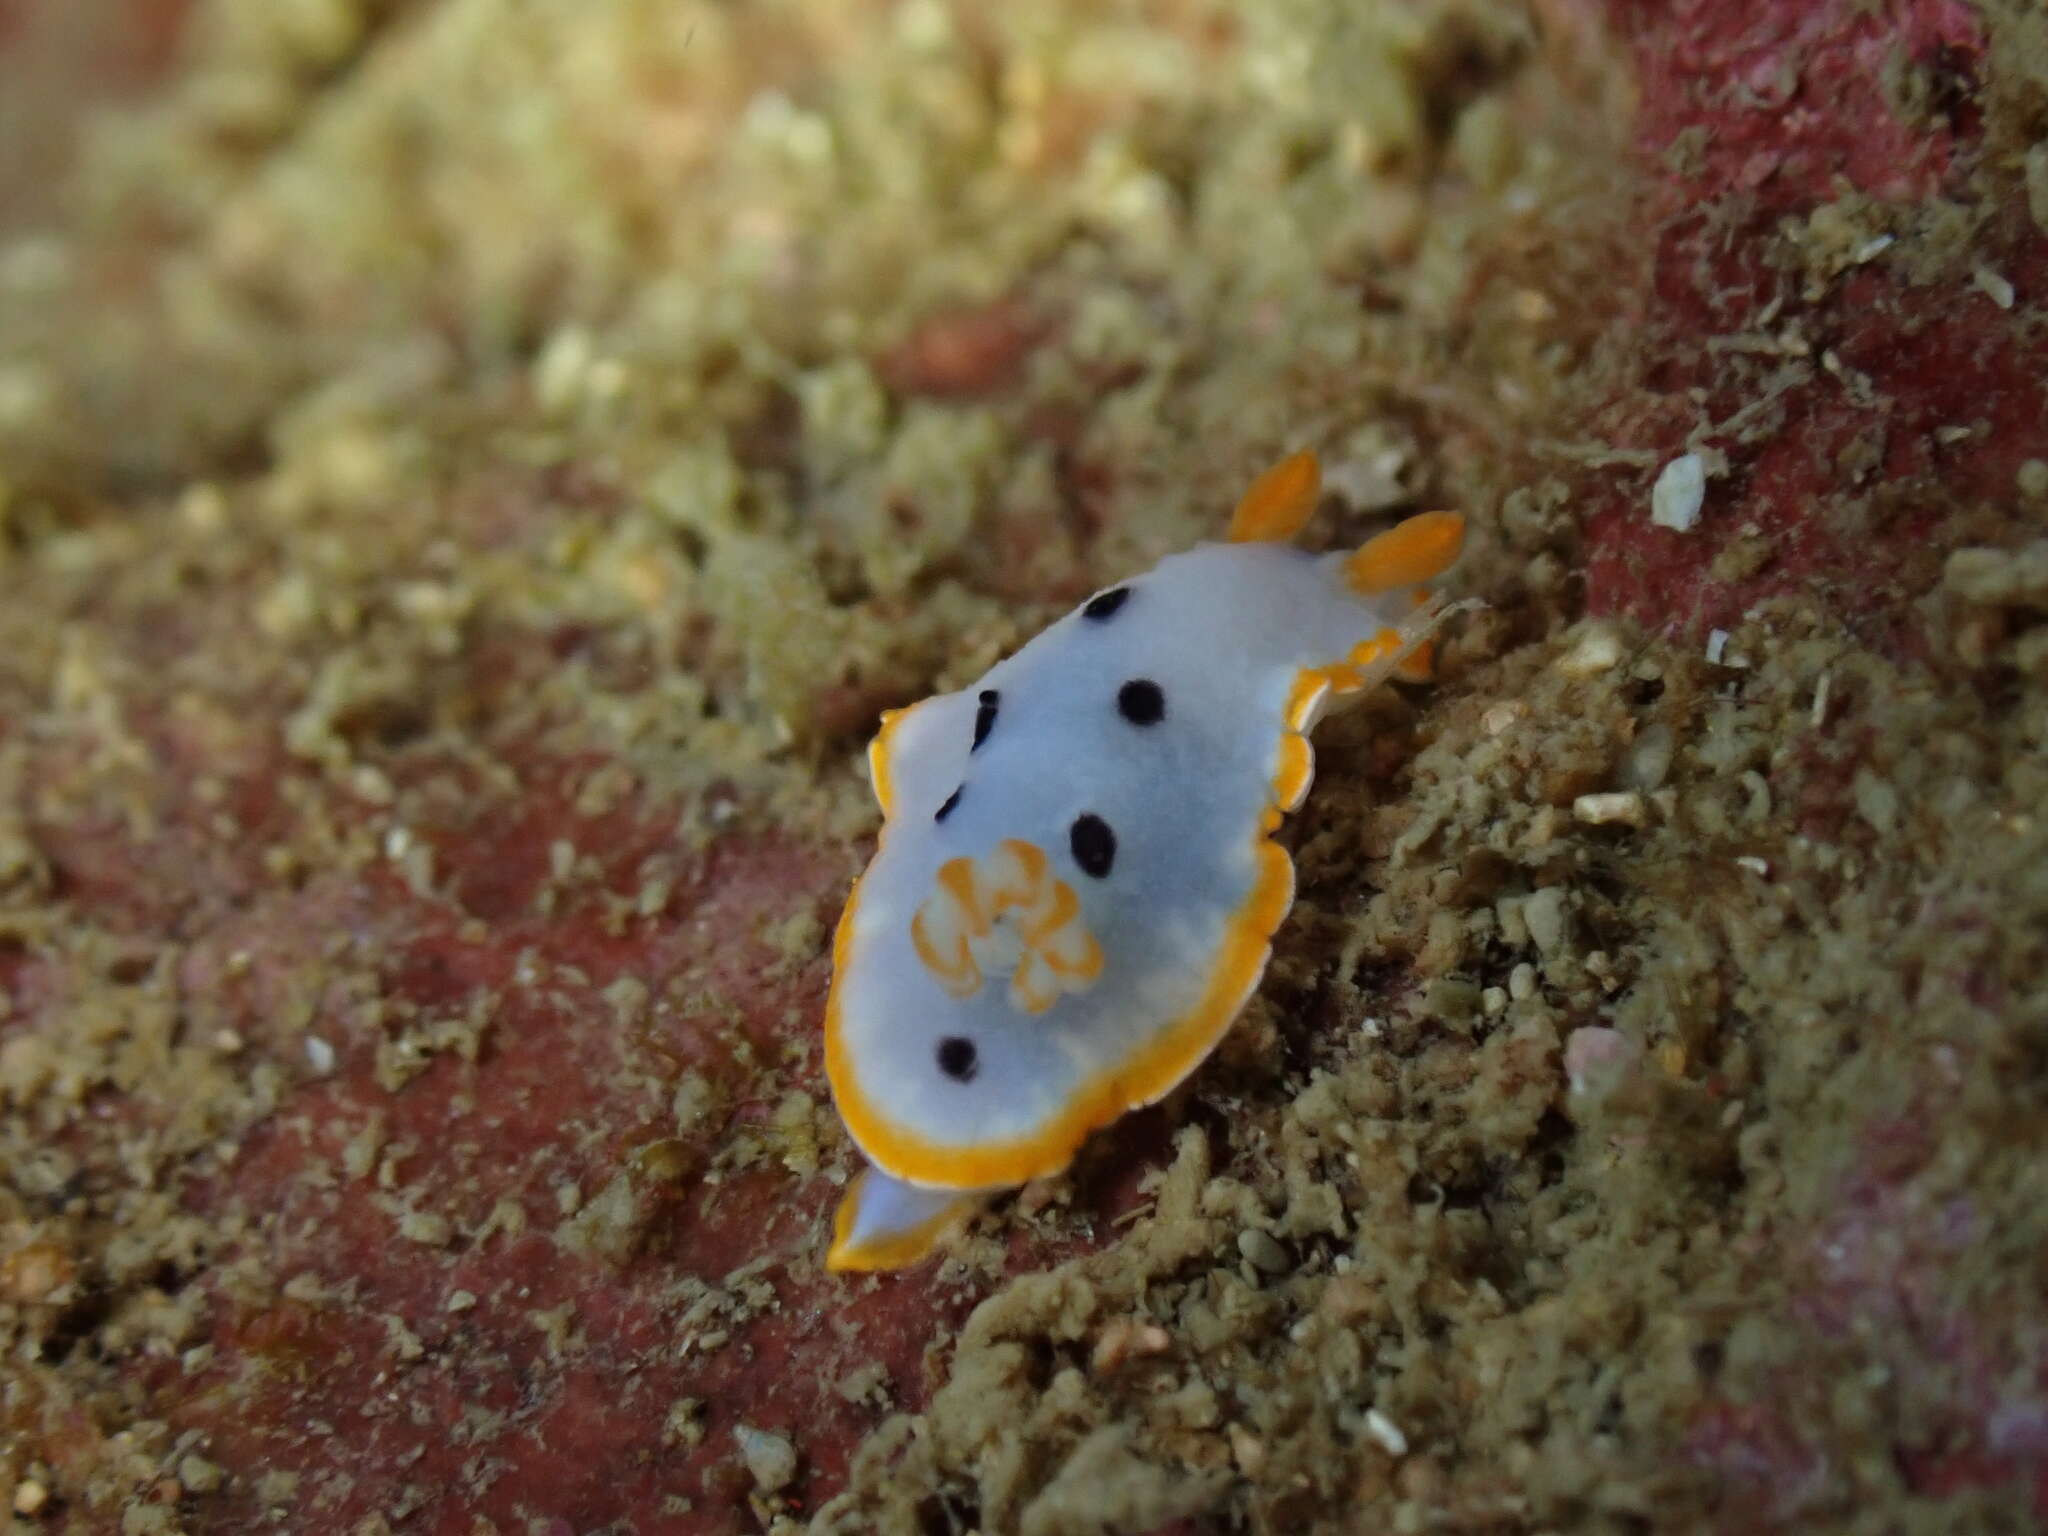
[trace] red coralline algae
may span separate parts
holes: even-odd
[[[1652,239],[1639,386],[1595,411],[1596,436],[1649,457],[1646,469],[1589,476],[1584,517],[1587,609],[1696,633],[1731,625],[1762,598],[1799,592],[1895,644],[1904,602],[1931,584],[1930,541],[1983,500],[2011,500],[2016,469],[2038,451],[2038,424],[2048,410],[2048,344],[2006,304],[2031,309],[2048,279],[2048,246],[2020,205],[1995,212],[1965,258],[1946,248],[1936,214],[1978,206],[1981,112],[1972,104],[1987,45],[1976,13],[1949,0],[1871,10],[1831,3],[1773,7],[1616,5],[1612,13],[1640,74],[1639,146],[1652,174],[1643,195]],[[1726,454],[1726,469],[1710,481],[1703,524],[1687,534],[1650,526],[1647,493],[1657,465],[1694,447]]]
[[[1640,102],[1635,135],[1646,157],[1664,156],[1683,133],[1701,130],[1690,176],[1659,194],[1673,210],[1692,200],[1685,190],[1713,197],[1745,190],[1776,211],[1825,201],[1847,184],[1884,200],[1907,200],[1935,193],[1978,123],[1966,93],[1985,49],[1978,13],[1960,0],[1920,0],[1879,11],[1844,0],[1744,7],[1694,0],[1668,5],[1617,0],[1606,9],[1613,30],[1632,50]],[[1902,118],[1894,92],[1901,66],[1931,67],[1953,82],[1952,109],[1965,120],[1910,122]]]
[[[1052,328],[1018,298],[1006,298],[981,307],[950,311],[933,317],[877,362],[879,375],[892,390],[902,395],[968,399],[988,397],[1014,385],[1032,350]]]
[[[1827,1454],[1805,1426],[1823,1417],[1819,1398],[1850,1380],[1915,1403],[1912,1439],[1893,1448],[1910,1488],[1931,1498],[2018,1487],[2038,1518],[2048,1518],[2048,1480],[2041,1475],[2048,1436],[2048,1343],[2014,1322],[2033,1316],[2039,1298],[2005,1284],[1987,1294],[1967,1274],[1991,1234],[1967,1197],[1931,1202],[1914,1184],[1935,1153],[1936,1103],[1909,1119],[1876,1119],[1862,1131],[1859,1158],[1826,1200],[1829,1213],[1811,1232],[1781,1234],[1772,1254],[1773,1279],[1790,1281],[1784,1310],[1809,1341],[1801,1368],[1774,1372],[1768,1395],[1709,1399],[1682,1447],[1685,1457],[1711,1472],[1724,1500],[1722,1514],[1795,1527],[1801,1513],[1828,1496]],[[1837,1368],[1815,1375],[1813,1360],[1833,1358]],[[1954,1076],[1953,1061],[1935,1063],[1936,1075]]]
[[[675,1141],[668,1101],[684,1071],[743,1086],[733,1053],[798,1053],[795,1084],[822,1093],[810,1036],[825,977],[816,959],[772,982],[778,957],[745,934],[830,884],[837,867],[791,849],[736,839],[716,844],[677,887],[670,916],[611,937],[584,908],[544,920],[507,917],[466,939],[395,879],[380,879],[353,898],[354,924],[334,908],[250,920],[248,940],[279,923],[330,936],[366,921],[398,941],[375,1010],[384,1021],[475,1013],[488,1048],[435,1053],[395,1096],[378,1085],[390,1038],[360,1011],[330,997],[302,1026],[333,1051],[332,1072],[307,1071],[282,1112],[247,1134],[231,1164],[187,1193],[198,1216],[268,1213],[266,1264],[283,1293],[241,1294],[233,1244],[217,1255],[205,1360],[167,1360],[138,1374],[174,1428],[205,1430],[213,1459],[246,1472],[208,1507],[223,1530],[277,1502],[341,1530],[374,1513],[407,1510],[416,1529],[469,1533],[480,1516],[512,1525],[543,1508],[582,1531],[630,1515],[644,1531],[728,1530],[751,1491],[729,1481],[732,1426],[779,1427],[799,1439],[807,1465],[793,1493],[809,1504],[835,1491],[849,1450],[876,1421],[876,1407],[837,1390],[858,1368],[873,1367],[866,1390],[917,1398],[925,1350],[963,1317],[976,1288],[852,1287],[821,1274],[819,1238],[835,1192],[825,1179],[766,1164],[703,1180],[708,1143],[732,1132],[720,1117]],[[751,977],[745,1017],[697,1016],[661,1005],[621,1032],[613,985]],[[283,960],[270,945],[223,1017],[253,1034],[262,1028],[261,975]],[[612,1199],[581,1254],[561,1191],[576,1187],[585,1205]],[[519,830],[547,848],[551,831],[588,839],[590,827],[528,807]],[[762,1123],[770,1106],[739,1102],[730,1121]]]

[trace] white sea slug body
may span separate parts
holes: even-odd
[[[1351,554],[1312,555],[1288,543],[1314,509],[1320,481],[1315,458],[1302,452],[1260,477],[1232,517],[1228,543],[1202,545],[1089,599],[970,686],[886,715],[869,760],[885,823],[876,855],[849,897],[837,931],[825,1027],[828,1077],[848,1131],[872,1164],[845,1195],[827,1263],[837,1270],[889,1269],[920,1260],[991,1193],[1062,1170],[1090,1131],[1164,1095],[1207,1055],[1258,985],[1275,931],[1294,899],[1292,862],[1270,835],[1308,791],[1314,762],[1307,735],[1329,701],[1393,676],[1428,677],[1428,635],[1441,613],[1420,589],[1457,558],[1463,519],[1445,512],[1414,516]]]

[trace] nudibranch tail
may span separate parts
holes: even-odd
[[[1426,582],[1445,572],[1458,558],[1463,543],[1464,517],[1454,512],[1436,511],[1415,515],[1368,541],[1345,562],[1345,577],[1352,590],[1361,596],[1377,596]]]
[[[1300,531],[1314,511],[1321,481],[1318,457],[1311,449],[1294,453],[1263,473],[1243,496],[1235,509],[1226,538],[1231,542],[1287,542]]]
[[[827,1268],[835,1272],[858,1272],[897,1269],[919,1262],[976,1213],[993,1191],[930,1190],[894,1179],[872,1166],[855,1177],[835,1214],[833,1242],[827,1256]]]

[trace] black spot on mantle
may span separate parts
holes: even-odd
[[[1156,724],[1164,718],[1166,706],[1163,691],[1157,683],[1149,679],[1139,678],[1125,682],[1118,692],[1118,708],[1121,715],[1133,725],[1144,727]]]
[[[1091,812],[1078,816],[1070,826],[1070,847],[1074,860],[1084,873],[1096,879],[1106,878],[1113,867],[1118,843],[1113,831],[1105,820]]]
[[[936,1061],[941,1072],[958,1082],[965,1083],[971,1081],[978,1072],[978,1050],[973,1041],[964,1037],[953,1036],[941,1039],[936,1050]]]
[[[1090,600],[1082,610],[1083,617],[1091,621],[1102,622],[1113,616],[1129,598],[1131,589],[1127,586],[1121,586],[1099,594]]]

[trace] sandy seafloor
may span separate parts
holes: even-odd
[[[1565,0],[703,3],[690,0],[0,0],[0,1006],[0,1511],[22,1532],[939,1533],[2022,1531],[2048,1519],[2048,307],[2048,21],[2018,0],[1783,0],[1748,7]],[[969,680],[1086,592],[1217,531],[1253,473],[1305,445],[1328,471],[1312,542],[1346,548],[1414,509],[1457,507],[1472,527],[1435,686],[1386,690],[1318,734],[1318,785],[1284,833],[1301,889],[1256,1001],[1188,1085],[1094,1139],[1070,1172],[998,1205],[937,1263],[873,1280],[822,1271],[829,1212],[858,1161],[830,1109],[818,1038],[832,920],[877,830],[862,755],[878,711]],[[1652,484],[1688,452],[1707,474],[1695,527],[1653,524]]]

